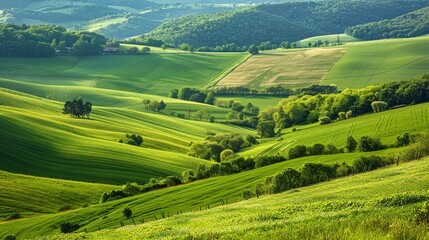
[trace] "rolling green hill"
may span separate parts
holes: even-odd
[[[185,87],[200,87],[218,77],[224,71],[242,60],[246,54],[197,54],[184,53],[180,54],[153,54],[138,56],[124,56],[120,55],[114,56],[76,57],[66,56],[40,59],[24,58],[3,58],[0,62],[1,73],[0,78],[24,82],[42,84],[49,86],[56,85],[71,86],[68,90],[78,87],[85,87],[109,89],[138,93],[143,93],[166,96],[171,89]],[[35,94],[42,97],[51,94],[55,99],[63,101],[68,99],[63,97],[61,92],[49,92],[44,95]],[[35,93],[22,89],[20,90],[31,94]]]
[[[265,41],[270,41],[277,45],[284,41],[296,41],[300,39],[323,34],[332,34],[344,32],[346,28],[360,24],[392,18],[428,6],[427,1],[417,0],[404,2],[399,0],[391,1],[386,0],[380,1],[366,0],[362,1],[329,1],[307,2],[293,2],[277,4],[263,4],[244,9],[240,9],[228,12],[222,12],[209,15],[191,16],[184,17],[164,23],[151,32],[148,36],[176,45],[186,42],[197,48],[203,46],[214,47],[233,42],[239,46],[248,46],[252,44],[259,44]]]
[[[429,38],[426,36],[416,38],[374,41],[368,42],[360,42],[348,44],[349,48],[343,57],[334,66],[323,79],[321,83],[325,85],[333,84],[337,85],[339,89],[350,88],[359,88],[372,85],[418,77],[428,72],[427,66],[429,63],[429,50],[426,46]]]
[[[429,232],[426,225],[418,225],[412,221],[414,208],[422,205],[423,200],[429,198],[428,185],[429,159],[418,161],[332,181],[283,193],[245,201],[200,212],[194,212],[136,226],[129,226],[115,230],[104,230],[99,232],[74,234],[72,236],[78,238],[92,239],[145,238],[170,239],[182,238],[205,239],[211,238],[226,239],[244,238],[249,239],[285,238],[292,239],[423,239],[429,238]],[[70,239],[68,235],[57,235],[47,239]],[[137,208],[129,204],[132,209]]]
[[[242,191],[247,190],[252,190],[256,183],[286,167],[299,168],[306,162],[339,163],[345,162],[350,163],[359,156],[378,154],[388,156],[398,151],[398,149],[389,149],[378,152],[354,153],[304,157],[233,175],[213,178],[179,186],[155,191],[136,196],[61,214],[47,215],[0,224],[0,234],[12,233],[24,237],[58,233],[58,225],[64,221],[79,222],[89,231],[94,231],[99,228],[109,228],[118,227],[120,220],[124,221],[121,212],[124,207],[129,207],[133,209],[135,219],[154,220],[154,214],[159,218],[162,211],[172,214],[178,211],[188,212],[196,210],[200,207],[205,208],[208,204],[212,207],[220,204],[221,199],[226,199],[230,202],[240,200]],[[427,109],[429,104],[423,104],[360,117],[323,126],[312,126],[304,127],[293,133],[285,132],[281,141],[266,140],[256,147],[244,151],[243,155],[273,154],[282,153],[295,144],[333,143],[342,148],[346,138],[350,134],[357,138],[363,135],[373,135],[381,137],[384,143],[392,143],[395,137],[404,132],[419,132],[427,130]],[[414,116],[412,124],[408,124],[410,115]],[[128,219],[127,224],[132,224]],[[162,165],[157,164],[159,169]]]
[[[202,140],[209,130],[219,133],[232,132],[251,133],[245,130],[213,123],[191,121],[143,111],[113,107],[99,107],[95,106],[90,119],[77,119],[61,114],[62,104],[3,89],[0,93],[0,119],[2,127],[1,149],[3,156],[0,166],[2,170],[38,176],[93,182],[120,184],[129,181],[146,182],[150,178],[171,175],[180,175],[183,170],[196,168],[200,164],[204,164],[208,162],[185,155],[187,151],[190,141]],[[141,148],[117,142],[127,133],[137,133],[142,135],[145,140]]]
[[[58,213],[59,210],[64,207],[73,209],[85,207],[99,203],[100,195],[104,192],[108,192],[119,187],[115,186],[102,184],[94,184],[36,177],[11,173],[0,171],[0,200],[1,204],[0,213],[0,219],[4,220],[16,211],[23,217],[31,217],[43,214],[54,213]]]
[[[346,29],[346,33],[351,35],[362,39],[369,40],[391,38],[400,38],[420,36],[429,33],[429,6],[400,16],[393,19],[383,20],[379,22],[375,22],[354,26],[350,28]]]

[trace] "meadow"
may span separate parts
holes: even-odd
[[[396,81],[406,80],[415,77],[419,77],[428,72],[427,67],[429,63],[429,48],[427,48],[428,36],[414,38],[383,40],[351,43],[347,44],[349,48],[342,58],[333,67],[322,80],[321,84],[326,85],[333,84],[337,85],[340,89],[349,88],[361,88],[366,86]]]
[[[120,238],[139,239],[143,238],[152,239],[259,239],[396,239],[427,239],[429,235],[428,228],[424,225],[418,225],[413,220],[413,211],[415,207],[422,205],[422,201],[429,198],[428,183],[429,159],[423,160],[390,167],[372,172],[338,179],[332,181],[290,191],[281,194],[265,196],[248,200],[233,204],[203,211],[197,211],[135,226],[129,226],[113,230],[104,230],[92,233],[83,233],[68,235],[57,235],[40,239],[69,239],[74,238],[97,239],[116,239]],[[389,205],[382,203],[392,201]]]
[[[326,35],[316,36],[304,39],[301,40],[296,42],[298,46],[303,47],[307,47],[309,42],[312,43],[318,42],[319,40],[323,42],[327,41],[331,44],[337,44],[337,43],[339,39],[340,44],[342,44],[351,42],[355,42],[362,41],[359,39],[346,34],[329,34],[331,35]]]

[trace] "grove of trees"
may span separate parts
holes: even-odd
[[[90,114],[92,110],[92,104],[88,101],[84,103],[83,99],[80,96],[78,99],[74,99],[70,101],[66,101],[64,105],[63,112],[63,114],[70,114],[71,117],[82,118],[87,118],[89,119]]]

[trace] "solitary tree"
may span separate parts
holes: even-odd
[[[356,149],[358,144],[356,140],[351,136],[348,136],[346,143],[346,146],[345,146],[349,153],[350,152],[354,152]]]
[[[249,48],[248,51],[250,54],[254,55],[259,53],[259,48],[252,44]]]
[[[122,212],[124,216],[128,219],[132,216],[132,210],[128,208],[125,208]]]

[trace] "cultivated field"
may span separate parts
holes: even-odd
[[[269,53],[264,53],[253,56],[216,84],[215,87],[244,86],[250,88],[254,88],[267,87],[277,85],[285,86],[290,88],[303,87],[313,84],[318,84],[324,76],[341,57],[345,52],[347,48],[316,48],[300,51],[292,51]]]
[[[320,42],[321,40],[324,44],[326,40],[327,41],[331,44],[337,44],[338,39],[339,40],[341,45],[342,44],[352,42],[356,42],[361,41],[360,39],[350,36],[346,34],[333,34],[329,35],[325,35],[312,37],[301,40],[296,42],[300,47],[307,47],[309,42],[314,43],[320,40]]]
[[[427,45],[429,38],[428,36],[406,39],[384,40],[354,43],[349,44],[349,49],[341,60],[337,62],[321,83],[325,85],[336,84],[340,89],[349,88],[359,88],[372,85],[395,81],[399,81],[422,76],[420,75],[428,73],[429,57],[429,49]]]

